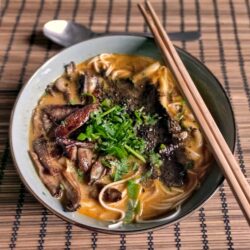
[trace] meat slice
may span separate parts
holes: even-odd
[[[55,130],[55,136],[58,137],[66,137],[78,128],[82,126],[89,118],[90,114],[94,111],[97,110],[98,106],[97,104],[90,104],[76,111],[65,118],[64,123],[59,125]]]
[[[52,156],[52,152],[56,149],[54,147],[53,149],[53,144],[51,144],[43,137],[39,137],[41,138],[38,138],[33,141],[33,149],[34,151],[37,155],[40,162],[44,168],[46,172],[51,174],[52,175],[56,175],[62,171],[62,165],[58,163],[58,159]]]

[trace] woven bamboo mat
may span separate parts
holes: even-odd
[[[107,31],[146,31],[147,29],[136,7],[136,1],[108,0],[17,0],[1,0],[0,51],[0,181],[0,249],[140,249],[250,249],[250,230],[227,184],[222,185],[217,193],[200,209],[180,223],[158,231],[135,235],[107,235],[84,230],[63,221],[51,213],[35,200],[22,184],[16,172],[9,152],[8,131],[11,110],[21,86],[25,83],[39,65],[52,56],[60,51],[60,47],[49,42],[41,34],[42,24],[51,19],[72,19],[84,24],[97,32]],[[237,130],[236,157],[245,175],[250,177],[250,22],[250,4],[248,0],[156,0],[152,1],[168,31],[184,31],[199,30],[202,35],[201,39],[193,42],[175,42],[198,58],[210,68],[223,84],[230,99],[236,116]]]

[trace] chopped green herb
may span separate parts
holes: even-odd
[[[133,149],[129,146],[125,144],[125,148],[132,154],[143,162],[146,163],[146,162],[145,158]]]
[[[63,184],[61,182],[60,185],[61,190],[65,190],[65,188]]]
[[[145,153],[146,144],[145,140],[137,136],[137,132],[134,126],[133,121],[125,108],[118,105],[111,107],[107,107],[109,104],[109,99],[105,99],[106,103],[96,112],[91,115],[90,119],[86,125],[84,130],[78,135],[77,140],[83,141],[85,140],[94,141],[98,141],[97,150],[105,155],[112,155],[120,160],[127,157],[129,153],[133,155],[144,162],[146,162],[144,157],[141,155]]]
[[[166,145],[162,144],[160,146],[160,150],[163,150],[167,148]]]
[[[62,120],[60,124],[63,126],[66,126],[66,121]]]
[[[70,99],[69,102],[70,105],[76,105],[77,103],[78,102],[74,99]]]
[[[102,107],[110,108],[112,103],[111,100],[106,98],[106,99],[103,100],[101,104]]]
[[[77,169],[77,175],[80,182],[83,182],[84,180],[84,173],[81,169]]]
[[[138,214],[140,210],[140,203],[138,199],[139,194],[141,186],[133,180],[129,180],[127,184],[127,190],[129,201],[128,199],[127,208],[126,214],[124,219],[124,223],[130,223],[133,221],[135,214]]]
[[[140,191],[140,184],[138,184],[133,180],[129,180],[127,184],[127,188],[128,196],[130,199],[135,200],[137,199]]]
[[[141,181],[142,182],[146,182],[152,175],[152,167],[151,169],[142,174]]]
[[[134,162],[132,169],[135,173],[139,168],[139,166],[137,162]]]
[[[136,213],[134,213],[136,205],[135,205],[133,200],[128,200],[126,213],[124,218],[123,220],[125,224],[131,223],[133,221],[134,217],[134,214]]]
[[[194,165],[194,161],[192,160],[188,161],[185,165],[185,167],[188,171],[188,169],[193,169]]]
[[[149,161],[152,166],[158,168],[160,168],[163,162],[162,163],[161,156],[159,154],[152,151],[151,151],[149,155]]]
[[[142,124],[149,125],[155,125],[159,119],[159,116],[156,114],[150,115],[152,114],[147,114],[142,110],[145,108],[140,108],[142,109],[136,110],[135,109],[134,114],[136,118],[135,123],[136,126],[138,127],[142,125]]]
[[[129,166],[126,159],[124,159],[120,161],[110,161],[111,165],[115,166],[114,181],[118,181],[121,180],[124,174],[128,173],[129,167]]]
[[[116,110],[118,108],[115,106],[111,108],[105,112],[101,114],[101,118],[102,118],[112,112]]]
[[[93,94],[89,93],[82,93],[82,97],[88,97],[92,98],[92,103],[96,103],[96,98]]]
[[[141,210],[141,202],[138,200],[136,207],[134,209],[135,214],[139,214]]]
[[[112,165],[110,161],[106,159],[102,159],[104,160],[101,160],[102,165],[108,168],[112,168]]]

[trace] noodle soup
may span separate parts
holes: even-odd
[[[181,205],[199,186],[210,165],[211,157],[197,123],[186,102],[179,92],[172,75],[168,68],[152,58],[139,56],[112,54],[101,54],[78,65],[71,62],[65,66],[65,73],[47,87],[34,112],[30,132],[30,155],[43,182],[53,196],[61,200],[63,209],[70,212],[76,211],[99,220],[111,221],[111,226],[118,226],[124,223],[139,223],[159,220],[159,218],[179,211]]]

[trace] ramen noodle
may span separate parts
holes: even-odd
[[[211,161],[211,155],[198,125],[185,100],[180,93],[169,69],[160,62],[148,57],[130,55],[108,54],[102,54],[76,65],[72,62],[65,66],[65,72],[46,88],[44,95],[40,99],[33,115],[30,132],[30,155],[35,165],[41,180],[53,196],[61,200],[63,209],[70,212],[75,211],[99,220],[110,221],[112,227],[118,226],[124,223],[139,223],[163,220],[177,214],[181,206],[200,185],[209,168]]]

